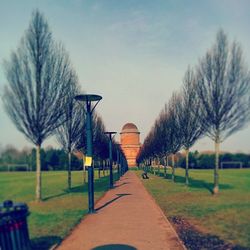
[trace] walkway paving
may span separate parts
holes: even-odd
[[[57,249],[60,250],[110,250],[152,250],[185,249],[181,243],[175,231],[158,206],[154,201],[134,172],[129,171],[116,183],[115,188],[107,192],[104,196],[95,206],[97,213],[85,217],[85,218],[62,243]]]

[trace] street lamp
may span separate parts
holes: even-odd
[[[87,110],[86,117],[86,128],[87,148],[86,153],[85,164],[88,168],[88,197],[89,213],[93,213],[95,211],[94,208],[94,170],[92,164],[93,147],[92,126],[92,114],[95,108],[99,102],[102,98],[102,97],[98,95],[88,94],[82,94],[84,95],[79,95],[75,96],[75,100],[85,102],[86,104],[86,112]],[[96,102],[94,106],[92,108],[91,104],[92,102]]]
[[[109,138],[109,161],[110,167],[109,165],[110,169],[110,188],[113,188],[113,171],[112,167],[113,163],[112,154],[112,141],[113,135],[114,135],[118,132],[105,132],[105,134],[107,134]]]
[[[120,151],[118,147],[116,150],[117,165],[118,178],[120,178],[121,174],[120,169]]]
[[[123,154],[122,156],[122,159],[121,172],[123,176],[125,172],[125,159]]]

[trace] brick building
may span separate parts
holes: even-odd
[[[135,124],[131,123],[128,123],[124,125],[120,134],[120,141],[121,147],[124,153],[127,160],[128,164],[129,167],[133,167],[137,165],[136,162],[136,158],[139,151],[141,147],[140,138],[140,133],[138,129]]]

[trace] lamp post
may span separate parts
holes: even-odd
[[[110,167],[109,165],[110,169],[110,188],[113,188],[113,171],[112,167],[113,163],[112,150],[112,141],[113,135],[114,135],[118,132],[105,132],[105,134],[107,134],[109,138],[109,161]]]
[[[117,147],[116,151],[117,165],[117,170],[119,179],[121,175],[120,170],[120,153],[118,148]]]
[[[124,157],[122,154],[120,159],[121,165],[121,177],[124,173]]]
[[[94,208],[94,170],[92,164],[93,147],[92,126],[92,114],[95,108],[99,102],[102,98],[102,97],[98,95],[89,94],[85,94],[83,95],[79,95],[75,96],[75,100],[80,101],[82,101],[86,103],[86,112],[87,110],[86,117],[86,128],[87,148],[86,153],[85,164],[88,168],[88,197],[89,213],[93,213],[95,211]],[[95,101],[95,105],[92,107],[91,103]]]

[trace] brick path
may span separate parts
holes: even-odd
[[[85,217],[85,218],[62,243],[56,250],[113,250],[148,250],[185,249],[181,243],[176,233],[158,206],[146,190],[140,180],[133,172],[129,171],[117,182],[114,189],[108,191],[100,201],[95,206],[97,213]]]

